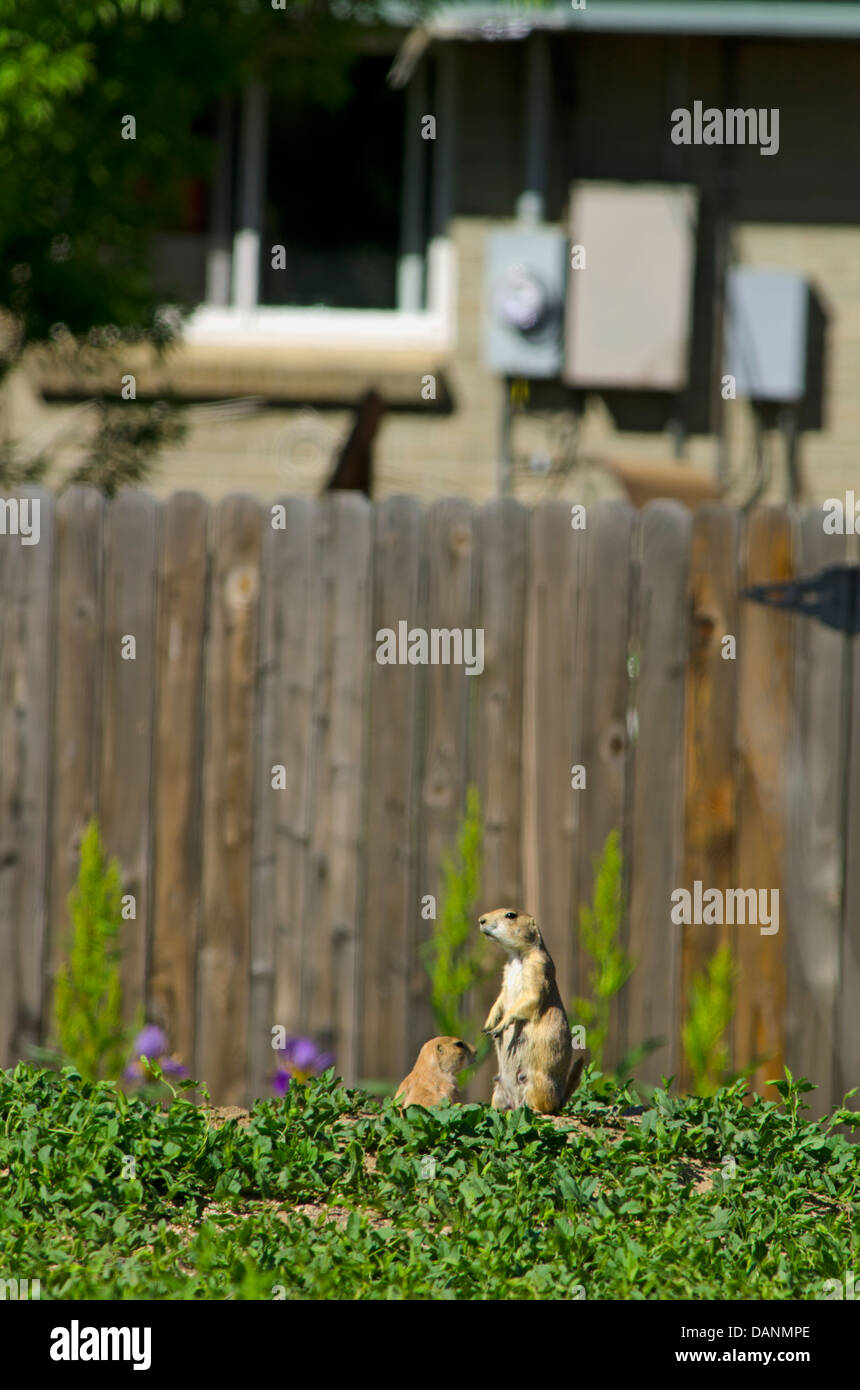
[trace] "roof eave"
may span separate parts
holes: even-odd
[[[618,0],[589,0],[585,9],[575,10],[567,3],[549,4],[545,8],[465,0],[465,4],[442,4],[421,23],[433,39],[468,39],[478,41],[517,40],[535,31],[576,32],[618,32],[648,34],[726,35],[798,38],[860,38],[860,4],[843,4],[817,0],[813,5],[801,0],[785,0],[780,4],[754,0],[656,0],[646,5]],[[390,8],[392,22],[404,23],[409,6],[392,4]]]

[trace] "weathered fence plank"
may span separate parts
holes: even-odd
[[[370,647],[370,566],[372,517],[369,504],[359,495],[338,494],[319,503],[317,543],[309,619],[317,628],[314,682],[314,715],[310,775],[312,814],[306,870],[303,935],[302,1017],[305,1030],[322,1046],[334,1050],[340,1074],[354,1081],[357,1062],[357,942],[361,887],[361,854],[364,841],[362,783],[364,748],[363,708]]]
[[[736,756],[738,603],[737,598],[738,513],[723,505],[707,504],[696,511],[693,521],[689,582],[689,652],[685,697],[685,816],[683,886],[692,892],[695,881],[721,893],[734,886],[736,855]],[[728,925],[704,922],[683,930],[680,1017],[682,1025],[689,1011],[691,987],[694,976],[703,974],[718,947],[731,944]],[[686,1056],[682,1056],[681,1082],[689,1087],[694,1079]]]
[[[537,505],[531,516],[524,666],[523,805],[525,909],[535,914],[556,966],[561,996],[567,1004],[572,994],[575,927],[572,897],[576,815],[571,770],[574,761],[575,717],[574,658],[577,636],[581,547],[575,542],[569,504],[554,500]]]
[[[308,499],[289,499],[283,532],[276,532],[277,565],[273,576],[278,585],[283,637],[275,695],[278,701],[276,756],[270,762],[284,765],[286,777],[285,792],[273,794],[275,811],[275,867],[274,1014],[270,1021],[295,1035],[303,1025],[302,1000],[306,879],[310,844],[311,810],[310,748],[314,724],[314,659],[322,638],[316,626],[318,614],[311,597],[319,503]]]
[[[0,535],[0,1066],[8,1066],[13,1058],[19,990],[17,975],[17,927],[15,914],[17,881],[16,810],[16,734],[14,716],[14,689],[18,664],[13,653],[17,581],[12,553],[13,544],[21,546],[17,536],[12,543],[7,535]]]
[[[75,486],[62,495],[56,506],[56,567],[54,620],[55,670],[53,744],[54,751],[47,988],[51,991],[60,955],[65,949],[71,927],[67,899],[78,873],[80,843],[88,822],[97,809],[98,770],[101,729],[103,540],[102,534],[104,503],[99,491]]]
[[[794,635],[791,748],[785,769],[788,827],[785,891],[789,914],[783,948],[786,974],[785,1057],[791,1072],[814,1079],[819,1089],[808,1098],[813,1112],[821,1115],[832,1107],[834,1032],[839,970],[845,735],[842,674],[846,637],[814,620],[801,616],[793,619]],[[799,575],[812,575],[825,566],[845,563],[847,537],[824,534],[821,507],[796,517],[794,540],[795,569]]]
[[[302,1032],[314,1032],[318,1042],[328,1049],[334,1045],[334,1032],[330,1012],[329,974],[331,945],[325,924],[321,922],[320,896],[329,872],[328,854],[329,832],[324,768],[328,760],[334,624],[334,598],[330,556],[334,541],[334,509],[319,502],[315,511],[306,621],[313,641],[310,656],[310,697],[311,719],[308,738],[307,801],[307,842],[303,868],[301,931],[301,973],[300,1016]]]
[[[484,632],[484,672],[475,679],[474,778],[480,796],[484,827],[482,850],[483,859],[480,910],[505,905],[519,906],[523,902],[521,805],[522,795],[523,662],[528,524],[528,511],[510,498],[485,504],[478,516],[479,550],[479,601],[477,624]],[[484,943],[488,971],[492,972],[475,999],[484,1016],[498,993],[500,958],[490,943]],[[495,1058],[494,1052],[475,1074],[473,1095],[490,1095]]]
[[[417,917],[420,900],[416,878],[415,843],[418,788],[413,754],[417,743],[421,668],[414,665],[383,665],[373,659],[370,674],[370,721],[367,784],[367,886],[363,936],[360,1077],[370,1080],[407,1074],[414,1059],[409,1056],[408,1016],[409,1006],[408,986],[410,929]],[[372,634],[387,628],[397,631],[399,621],[406,621],[410,630],[423,625],[420,590],[425,514],[415,498],[394,497],[381,502],[376,510],[374,589]]]
[[[110,502],[106,510],[104,545],[103,710],[99,796],[100,827],[106,852],[119,860],[123,895],[134,897],[134,917],[126,915],[123,928],[121,973],[126,1018],[131,1020],[145,1000],[148,941],[150,931],[151,805],[153,753],[157,526],[158,514],[154,498],[142,491],[127,489]]]
[[[301,931],[305,857],[307,846],[307,752],[311,723],[311,658],[314,641],[307,615],[315,503],[309,499],[283,499],[265,526],[261,596],[257,761],[255,785],[254,877],[252,901],[251,1066],[253,1094],[269,1094],[274,1065],[271,1028],[278,1025],[290,1036],[299,1032],[301,1003]],[[276,771],[284,785],[272,786]]]
[[[418,836],[418,898],[433,894],[440,909],[441,868],[444,855],[453,851],[465,803],[468,760],[469,702],[475,696],[470,687],[481,677],[467,675],[465,666],[434,664],[426,666],[421,743],[421,785]],[[474,511],[470,503],[459,499],[443,499],[431,508],[428,520],[428,576],[427,625],[451,630],[472,628],[476,595]],[[426,969],[419,952],[432,931],[432,921],[421,919],[417,906],[410,944],[409,997],[409,1053],[413,1059],[424,1041],[435,1033]]]
[[[251,830],[254,761],[253,724],[255,700],[262,515],[258,503],[245,496],[231,496],[218,505],[215,515],[211,593],[211,626],[207,661],[203,777],[203,832],[202,899],[198,967],[196,1069],[226,1104],[240,1104],[246,1095],[249,1021]]]
[[[856,848],[860,843],[860,636],[854,636],[845,655],[844,690],[847,702],[842,714],[844,730],[842,830],[842,915],[840,936],[839,973],[834,1025],[833,1096],[839,1104],[848,1091],[860,1084],[860,912],[860,856]],[[855,565],[860,558],[860,539],[855,535],[850,542],[849,557]],[[847,1102],[852,1109],[857,1109],[857,1096]]]
[[[360,494],[341,493],[325,500],[321,506],[332,513],[332,545],[328,558],[328,581],[331,587],[331,644],[325,755],[317,764],[319,787],[312,854],[320,865],[325,855],[325,873],[316,880],[316,893],[309,903],[309,926],[327,953],[326,971],[310,1004],[309,1023],[314,1036],[329,1027],[339,1072],[351,1085],[356,1081],[358,1060],[358,945],[363,923],[361,908],[366,843],[363,777],[366,754],[364,717],[366,684],[369,676],[371,595],[372,508]]]
[[[478,624],[484,632],[484,668],[482,676],[476,679],[475,779],[481,798],[484,821],[482,888],[486,906],[520,905],[522,896],[520,805],[522,776],[522,647],[524,634],[528,512],[512,499],[502,499],[484,506],[478,518],[480,578]]]
[[[196,968],[200,914],[202,835],[202,764],[204,641],[206,622],[209,505],[197,494],[178,491],[164,505],[160,540],[157,647],[155,677],[157,689],[153,808],[154,855],[151,970],[149,994],[150,1017],[162,1027],[183,1062],[190,1066],[194,1057]]]
[[[50,773],[52,754],[50,739],[53,660],[51,623],[54,550],[54,498],[44,488],[23,489],[15,495],[39,503],[39,538],[36,544],[23,544],[19,535],[0,536],[0,816],[0,1065],[9,1065],[41,1038],[43,998],[43,960],[47,911]]]
[[[684,687],[687,652],[687,584],[691,522],[690,513],[674,502],[655,502],[642,509],[639,534],[640,568],[636,638],[639,666],[637,683],[635,763],[632,809],[632,887],[630,903],[629,950],[637,967],[627,987],[626,1046],[636,1046],[653,1037],[663,1037],[664,1043],[643,1062],[639,1074],[652,1083],[677,1072],[679,1061],[678,1011],[680,984],[681,927],[671,920],[671,892],[683,886],[683,759]]]
[[[586,530],[580,533],[585,540],[584,569],[581,582],[581,625],[576,660],[580,669],[578,684],[581,702],[573,761],[585,769],[586,788],[571,793],[577,818],[572,897],[572,928],[575,934],[573,984],[577,994],[587,993],[590,962],[579,946],[579,913],[582,906],[591,902],[596,863],[611,830],[623,831],[626,787],[628,678],[627,666],[631,588],[631,549],[635,512],[625,501],[600,501],[588,508]],[[610,1036],[604,1059],[610,1066],[620,1059],[620,999],[616,997],[610,1010]]]
[[[261,555],[261,584],[259,619],[252,864],[250,948],[249,1017],[254,1021],[249,1036],[249,1072],[251,1095],[257,1097],[265,1095],[274,1065],[270,1035],[266,1033],[265,1024],[274,1025],[275,938],[277,929],[276,883],[278,795],[273,784],[283,751],[280,747],[281,671],[279,658],[284,629],[282,562],[285,551],[283,529],[275,529],[273,514],[264,519]]]
[[[739,974],[734,1034],[736,1064],[745,1066],[755,1058],[767,1058],[755,1071],[756,1086],[764,1089],[767,1079],[781,1075],[784,1050],[785,969],[783,952],[787,933],[795,928],[785,893],[785,858],[787,843],[785,770],[791,742],[791,616],[746,600],[740,608],[738,749],[739,754],[737,889],[764,892],[766,911],[774,901],[773,892],[779,892],[779,932],[748,923],[731,927]],[[741,587],[771,581],[782,582],[792,575],[790,518],[782,508],[759,507],[748,516],[743,541]]]

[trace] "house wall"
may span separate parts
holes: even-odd
[[[803,433],[798,452],[806,499],[816,501],[854,485],[860,442],[860,196],[860,128],[859,45],[587,34],[554,37],[551,50],[552,102],[547,178],[547,219],[563,225],[572,178],[690,182],[700,188],[699,260],[690,387],[682,401],[642,400],[558,392],[547,402],[538,391],[512,421],[512,492],[527,501],[552,491],[565,495],[618,493],[619,487],[598,467],[550,477],[529,467],[534,456],[571,457],[573,432],[584,452],[665,461],[674,455],[673,419],[685,425],[684,456],[708,472],[714,467],[718,443],[708,428],[714,388],[710,271],[720,216],[731,222],[730,258],[744,263],[795,269],[810,278],[829,320],[824,428]],[[498,487],[504,385],[481,364],[481,336],[485,241],[489,232],[511,218],[522,185],[524,45],[518,43],[460,44],[452,234],[457,264],[456,341],[443,371],[452,406],[448,414],[421,402],[421,376],[440,367],[437,361],[402,363],[398,406],[386,416],[376,446],[376,493],[408,492],[427,499],[455,492],[480,500]],[[317,492],[328,471],[331,451],[350,427],[350,411],[331,407],[311,412],[297,404],[231,417],[197,405],[185,443],[163,455],[152,483],[157,493],[191,486],[212,499],[239,487],[260,494]],[[698,100],[715,106],[776,107],[780,112],[779,154],[767,157],[750,148],[674,146],[669,138],[671,110]],[[78,458],[87,420],[65,404],[46,406],[23,375],[7,387],[9,434],[46,436],[65,421],[73,427],[54,451],[58,475]],[[728,450],[738,496],[750,478],[754,419],[747,405],[737,400],[724,407]],[[786,489],[780,439],[770,440],[774,474],[767,495],[781,497]],[[363,365],[371,382],[376,366],[371,356]],[[231,395],[227,352],[225,395]]]

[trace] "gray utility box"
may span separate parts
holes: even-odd
[[[806,395],[810,297],[809,284],[803,276],[794,272],[742,266],[732,268],[727,276],[724,336],[724,373],[735,377],[737,395],[745,399],[780,402],[798,402]]]
[[[699,196],[693,186],[584,180],[571,184],[570,233],[574,257],[567,288],[564,382],[580,389],[679,392],[688,382]]]
[[[483,336],[484,358],[490,370],[509,376],[529,378],[551,378],[560,375],[563,356],[563,319],[568,241],[563,229],[548,228],[519,228],[494,232],[488,236],[484,295]]]

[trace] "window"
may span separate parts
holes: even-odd
[[[160,239],[159,257],[165,283],[174,284],[199,306],[186,327],[187,342],[316,344],[448,346],[452,338],[453,256],[447,236],[452,158],[450,141],[422,139],[422,116],[445,102],[445,58],[434,60],[432,104],[428,96],[429,64],[422,64],[405,90],[393,90],[386,81],[391,54],[360,57],[351,72],[351,95],[340,109],[313,108],[251,86],[240,101],[225,101],[215,120],[219,156],[214,176],[202,199],[206,228]]]
[[[269,104],[268,141],[259,295],[261,304],[363,309],[395,309],[397,302],[397,266],[399,254],[405,108],[405,94],[386,85],[389,56],[363,57],[351,71],[352,94],[346,104],[335,112],[319,108],[310,113],[305,106],[272,98]],[[272,268],[271,246],[284,245],[284,268]]]

